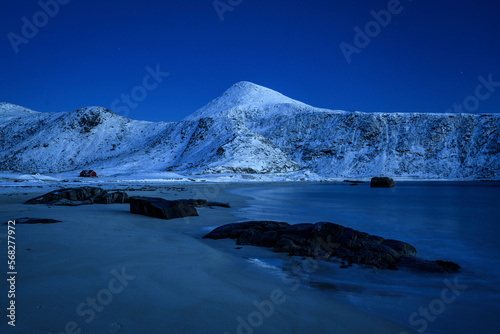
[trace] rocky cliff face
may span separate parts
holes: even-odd
[[[383,174],[398,177],[480,179],[494,179],[500,177],[500,117],[496,115],[475,115],[403,114],[382,114],[323,112],[312,113],[300,112],[293,117],[282,117],[277,115],[271,119],[261,119],[254,129],[266,137],[301,166],[319,172],[324,175],[334,175],[342,177],[366,177]],[[278,128],[272,124],[280,124]]]
[[[371,113],[337,111],[315,108],[291,99],[269,89],[245,81],[233,86],[221,96],[181,122],[171,123],[158,123],[130,120],[101,107],[89,107],[66,113],[40,113],[7,103],[0,104],[0,170],[47,173],[87,168],[110,168],[137,172],[176,171],[188,174],[217,173],[278,173],[308,170],[325,177],[359,178],[381,175],[400,177],[444,179],[500,179],[500,114],[481,114]]]

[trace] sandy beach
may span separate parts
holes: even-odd
[[[2,298],[2,332],[15,333],[284,333],[398,333],[409,330],[382,318],[359,310],[352,306],[335,300],[318,289],[312,289],[301,281],[313,267],[309,262],[296,260],[301,273],[272,274],[269,269],[259,267],[257,258],[271,256],[286,258],[285,254],[275,254],[266,249],[248,246],[237,250],[233,240],[205,240],[201,237],[216,226],[241,220],[234,215],[245,206],[246,197],[229,194],[227,190],[245,185],[158,185],[138,191],[139,185],[119,186],[131,195],[156,196],[168,199],[191,198],[206,198],[210,200],[231,203],[231,208],[198,208],[199,216],[167,221],[129,213],[129,204],[93,205],[70,207],[22,204],[27,200],[58,187],[56,183],[51,187],[3,188],[0,204],[2,222],[22,217],[58,219],[63,222],[54,224],[16,225],[16,327],[7,326],[7,298]],[[7,226],[3,225],[1,244],[6,249]],[[2,262],[7,263],[6,252],[2,249]],[[115,183],[106,188],[117,188]]]

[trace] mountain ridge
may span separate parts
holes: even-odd
[[[0,170],[27,173],[51,173],[91,168],[111,171],[140,172],[174,171],[183,174],[212,174],[225,173],[268,174],[302,172],[325,178],[364,178],[381,174],[394,177],[433,179],[500,179],[500,114],[363,113],[316,108],[290,98],[270,89],[247,82],[239,82],[231,87],[223,94],[180,122],[152,122],[132,120],[101,107],[88,107],[69,112],[41,113],[8,103],[0,103]]]

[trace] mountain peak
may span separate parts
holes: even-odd
[[[248,81],[241,81],[236,83],[229,88],[225,91],[224,95],[226,94],[236,96],[238,95],[243,96],[254,93],[271,93],[278,94],[282,96],[282,94],[270,89],[260,85],[258,85]]]
[[[38,112],[32,110],[15,104],[4,102],[0,102],[0,113],[4,116],[17,116],[29,114],[38,114]]]
[[[220,96],[185,119],[186,120],[193,120],[205,117],[211,117],[231,109],[240,108],[253,108],[262,107],[267,105],[288,104],[307,106],[303,103],[292,99],[276,91],[247,81],[242,81],[235,84],[228,89]]]
[[[232,86],[220,97],[213,101],[224,102],[235,105],[240,104],[250,104],[254,105],[288,103],[295,104],[300,102],[287,97],[280,93],[271,89],[246,81],[241,81]]]

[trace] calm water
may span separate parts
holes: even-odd
[[[358,268],[341,269],[335,264],[322,263],[307,276],[308,285],[323,289],[333,297],[346,300],[361,308],[386,317],[405,325],[410,329],[427,333],[441,333],[496,332],[500,325],[499,315],[500,305],[500,221],[499,215],[500,182],[399,182],[394,189],[370,188],[368,183],[352,186],[348,184],[297,184],[236,189],[232,192],[250,197],[247,208],[237,213],[244,219],[260,220],[265,219],[295,223],[327,221],[345,225],[368,233],[409,242],[416,247],[421,257],[433,260],[438,259],[449,260],[459,263],[463,269],[462,274],[445,276],[421,275],[405,272],[363,270]],[[441,293],[448,285],[445,280],[462,286],[453,302],[443,303]],[[278,261],[270,254],[269,258],[260,260],[285,270],[289,264]],[[434,313],[412,315],[430,306]]]

